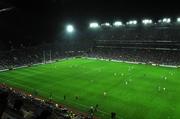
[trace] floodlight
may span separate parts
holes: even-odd
[[[148,24],[152,24],[152,20],[150,19],[146,19],[142,20],[142,23],[146,25]]]
[[[133,21],[130,21],[129,24],[133,24]]]
[[[168,20],[167,18],[167,23],[170,23],[171,21],[170,17]]]
[[[113,25],[117,27],[118,27],[123,25],[121,21],[116,21],[116,23],[115,21]]]
[[[168,20],[165,18],[161,21],[166,22]]]
[[[137,21],[135,20],[134,19],[133,24],[137,24]]]
[[[164,23],[170,23],[171,21],[171,19],[169,18],[165,18],[161,21]]]
[[[178,19],[177,17],[177,22],[180,22],[180,16]]]
[[[107,22],[100,25],[110,27],[111,25],[111,24]]]
[[[92,28],[98,28],[99,26],[99,24],[95,22],[91,23],[90,23],[89,27]]]
[[[136,20],[132,20],[126,23],[128,25],[136,25],[137,23],[137,21]]]
[[[74,31],[74,27],[71,25],[67,25],[66,30],[66,31],[70,33]]]
[[[110,23],[105,23],[105,26],[110,26]]]

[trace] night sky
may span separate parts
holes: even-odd
[[[80,31],[84,31],[88,27],[88,23],[95,20],[99,22],[112,22],[118,19],[125,21],[130,19],[134,19],[151,18],[155,20],[159,19],[163,17],[170,17],[175,18],[180,15],[180,8],[177,2],[169,1],[159,1],[155,0],[143,1],[121,0],[60,0],[0,0],[0,9],[7,8],[13,8],[8,11],[0,12],[0,50],[9,50],[12,45],[15,48],[19,48],[22,44],[25,46],[31,46],[38,45],[44,43],[51,43],[56,40],[61,39],[61,35],[58,35],[63,32],[65,24],[71,23],[75,25]]]

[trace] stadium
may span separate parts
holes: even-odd
[[[13,26],[15,22],[8,19],[20,20],[19,16],[13,16],[14,12],[18,12],[18,15],[23,16],[23,20],[29,20],[29,16],[27,19],[14,7],[6,7],[0,11],[2,14],[2,22],[7,24],[11,23],[11,27],[3,25],[0,29],[2,38],[6,40],[0,42],[0,119],[179,119],[180,117],[180,58],[180,17],[176,16],[168,17],[164,17],[156,19],[147,17],[147,18],[128,19],[103,21],[94,20],[79,28],[77,23],[69,22],[61,26],[61,32],[57,34],[59,40],[50,41],[42,41],[37,43],[37,40],[30,41],[32,39],[49,37],[46,31],[42,31],[43,34],[29,33],[32,24],[26,26],[30,21],[24,22],[18,27]],[[40,33],[36,23],[34,28],[37,28],[37,32]],[[6,35],[13,31],[12,36]],[[32,6],[39,10],[39,6]],[[17,41],[17,38],[24,39]],[[22,33],[27,34],[22,37]],[[45,18],[43,16],[39,21]],[[15,40],[7,40],[13,38]],[[6,6],[4,1],[2,3]]]

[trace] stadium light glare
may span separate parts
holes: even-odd
[[[161,23],[166,24],[171,23],[171,19],[169,18],[165,18],[158,20],[158,23]]]
[[[100,25],[103,26],[110,27],[111,25],[111,24],[107,22]]]
[[[117,27],[118,27],[123,25],[121,21],[116,21],[116,23],[115,21],[113,25]]]
[[[125,24],[130,25],[136,25],[137,23],[137,21],[136,20],[133,20],[129,21]]]
[[[163,20],[158,20],[158,23],[161,23],[162,21]]]
[[[73,25],[67,25],[66,30],[69,34],[70,33],[74,32],[74,28]]]
[[[169,18],[165,18],[161,21],[164,23],[170,23],[171,21],[171,19]]]
[[[152,20],[150,19],[146,19],[142,20],[142,22],[144,25],[151,24],[152,24]]]
[[[178,17],[177,19],[177,23],[178,21],[180,24],[180,17]]]
[[[98,28],[99,26],[99,24],[95,22],[91,23],[90,23],[89,27],[92,28]]]

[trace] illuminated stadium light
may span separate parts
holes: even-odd
[[[170,23],[171,21],[171,19],[169,18],[164,18],[162,21],[165,23]]]
[[[71,25],[67,25],[66,30],[69,34],[70,33],[74,32],[74,27]]]
[[[165,18],[158,20],[158,23],[161,23],[166,24],[171,23],[171,19],[169,18]]]
[[[136,25],[137,23],[137,21],[136,20],[133,20],[129,21],[125,24],[130,25]]]
[[[106,22],[106,23],[101,24],[101,26],[105,26],[110,27],[111,25],[111,24]]]
[[[180,24],[180,16],[178,19],[177,17],[177,22],[179,22]]]
[[[118,27],[123,25],[121,21],[116,21],[116,23],[115,21],[113,25],[117,27]]]
[[[162,20],[158,20],[158,23],[162,23]]]
[[[161,21],[161,22],[166,23],[170,23],[171,21],[171,19],[169,18],[163,18]]]
[[[152,20],[150,19],[146,19],[142,20],[142,23],[146,25],[148,24],[152,24]]]
[[[92,28],[98,28],[99,26],[99,24],[95,22],[91,23],[90,23],[89,27]]]

